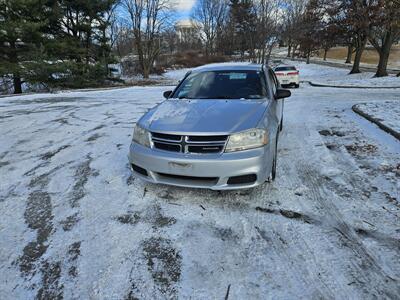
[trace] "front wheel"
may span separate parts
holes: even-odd
[[[278,139],[279,135],[277,133],[275,147],[275,151],[274,155],[272,168],[271,172],[270,181],[274,181],[276,177],[277,161],[278,145]]]

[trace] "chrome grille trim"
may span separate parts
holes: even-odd
[[[151,143],[153,148],[165,151],[174,152],[186,153],[201,154],[218,153],[222,153],[225,147],[226,143],[228,139],[228,135],[208,136],[182,135],[165,134],[161,133],[153,132],[151,134]],[[167,145],[175,146],[175,150],[171,150],[174,148]],[[179,148],[179,151],[176,150]]]
[[[182,140],[182,136],[180,140],[173,140],[160,138],[152,137],[152,138],[153,141],[157,141],[167,143],[180,144]]]

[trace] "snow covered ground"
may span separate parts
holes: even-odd
[[[315,62],[330,62],[337,64],[343,65],[347,65],[348,66],[350,64],[345,64],[346,57],[347,53],[344,53],[343,57],[340,59],[335,59],[328,56],[327,60],[325,61],[324,61],[322,57],[313,56],[312,55],[311,60]],[[274,48],[272,52],[273,56],[278,56],[284,58],[288,57],[287,56],[288,48],[286,47],[281,47],[277,48]],[[398,60],[390,60],[388,64],[388,69],[399,69],[400,67],[400,61]],[[372,68],[376,68],[377,64],[365,63],[361,62],[360,65],[361,67]]]
[[[366,114],[370,116],[376,120],[400,134],[400,98],[396,101],[387,101],[375,103],[361,103],[356,105],[356,107]]]
[[[0,299],[50,299],[62,297],[66,299],[187,299],[268,299],[308,298],[367,299],[400,297],[400,179],[400,142],[351,111],[351,107],[358,103],[378,103],[399,99],[399,90],[353,90],[313,87],[303,84],[285,104],[284,129],[280,138],[277,181],[251,190],[232,192],[216,192],[148,184],[132,177],[128,165],[127,154],[134,123],[144,113],[162,99],[162,92],[170,87],[136,87],[101,91],[30,95],[0,99],[0,212],[0,274]],[[319,78],[320,71],[335,73],[328,67],[300,65],[301,75],[311,80]]]
[[[300,80],[305,81],[312,81],[313,83],[326,85],[341,86],[350,86],[373,87],[400,87],[400,78],[393,75],[387,77],[375,78],[373,73],[369,72],[365,72],[358,74],[353,74],[349,75],[349,70],[345,69],[313,64],[308,65],[304,62],[284,60],[286,63],[296,65],[301,70],[300,75]],[[400,88],[398,92],[400,95]]]

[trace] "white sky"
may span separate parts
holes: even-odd
[[[197,0],[174,0],[176,3],[176,7],[179,12],[186,12],[191,10],[194,5],[196,1]]]

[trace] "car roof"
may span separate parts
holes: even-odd
[[[227,70],[225,71],[240,70],[252,70],[261,71],[263,66],[262,64],[248,63],[249,62],[240,63],[234,62],[236,63],[229,62],[231,63],[216,63],[204,65],[196,68],[192,69],[192,72],[213,71],[222,71]]]

